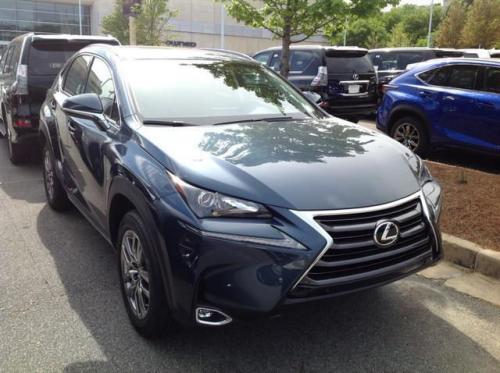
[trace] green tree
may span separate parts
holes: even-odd
[[[114,9],[113,13],[107,16],[103,17],[101,26],[102,26],[103,33],[111,35],[115,37],[123,44],[129,44],[129,36],[128,19],[124,16],[123,11],[123,0],[116,0]]]
[[[389,47],[408,47],[412,45],[412,41],[411,43],[410,37],[405,31],[405,26],[403,23],[399,23],[393,27],[391,31],[391,36],[390,40],[388,44]]]
[[[462,44],[462,33],[467,17],[467,7],[462,0],[453,0],[448,7],[444,20],[441,23],[437,31],[436,42],[441,47],[461,48]]]
[[[136,38],[138,44],[147,45],[162,45],[165,38],[165,34],[168,29],[168,21],[177,15],[177,11],[169,9],[168,4],[168,0],[142,0],[140,4],[134,6],[133,11],[136,17]],[[102,24],[103,32],[114,36],[123,44],[129,44],[129,22],[127,17],[123,13],[123,0],[116,0],[115,7],[113,13],[103,18]]]
[[[142,0],[136,11],[137,15],[136,25],[137,31],[137,40],[138,44],[147,45],[163,45],[165,38],[165,33],[167,30],[168,21],[177,15],[177,11],[168,9],[168,0]]]
[[[400,0],[349,0],[261,0],[260,5],[256,5],[254,1],[248,0],[217,0],[224,3],[229,14],[236,19],[254,27],[266,28],[277,38],[281,38],[282,43],[281,64],[280,73],[287,78],[289,70],[289,49],[291,44],[303,41],[320,32],[327,26],[332,29],[338,29],[347,15],[358,16],[366,16],[390,4],[397,4]]]
[[[491,48],[498,44],[500,41],[500,0],[475,0],[470,7],[467,15],[467,19],[463,30],[462,37],[463,44],[468,47]]]

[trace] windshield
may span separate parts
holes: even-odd
[[[145,121],[178,121],[202,125],[236,121],[286,117],[296,118],[319,117],[324,115],[280,78],[266,68],[256,63],[239,61],[210,61],[164,60],[150,59],[129,61],[125,65],[127,79],[133,96],[139,111]]]
[[[417,63],[426,60],[425,54],[420,52],[372,52],[370,56],[374,66],[377,66],[379,71],[400,70],[406,70],[407,65]]]

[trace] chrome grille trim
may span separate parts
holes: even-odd
[[[326,240],[326,244],[307,269],[294,284],[291,289],[292,291],[298,286],[332,246],[333,244],[333,239],[330,235],[315,219],[316,217],[327,216],[344,215],[359,214],[379,211],[397,207],[413,200],[419,198],[423,210],[423,214],[425,217],[432,233],[434,240],[433,244],[437,247],[438,243],[438,239],[425,198],[422,191],[420,189],[418,192],[398,200],[384,204],[366,207],[349,209],[329,210],[307,211],[289,210],[294,214],[311,226],[315,230]]]

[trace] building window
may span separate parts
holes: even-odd
[[[64,4],[47,1],[5,0],[0,0],[0,42],[7,42],[19,35],[29,32],[43,32],[80,34],[78,3],[72,4]],[[88,36],[91,32],[90,17],[90,6],[86,5],[82,5],[82,33]]]

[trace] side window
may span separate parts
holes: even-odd
[[[500,69],[498,68],[488,68],[486,72],[486,75],[484,85],[484,91],[500,94]]]
[[[88,70],[92,57],[90,56],[78,56],[72,63],[66,75],[63,87],[64,91],[71,95],[76,95],[84,93]]]
[[[318,56],[314,52],[300,51],[296,50],[291,52],[290,65],[290,73],[298,73],[312,75],[316,74],[320,63]]]
[[[446,67],[444,67],[435,72],[428,82],[429,84],[439,86],[446,86],[447,80],[448,82],[448,77],[450,72],[450,68]]]
[[[118,112],[115,97],[115,89],[111,72],[106,64],[100,58],[95,58],[90,71],[85,92],[88,93],[94,93],[98,95],[102,102],[104,110],[104,114],[116,121],[118,120]]]
[[[2,63],[3,64],[2,73],[5,74],[9,73],[11,72],[11,68],[10,63],[11,65],[12,56],[14,47],[11,45],[5,53],[5,57]]]
[[[474,89],[475,87],[476,80],[479,69],[475,66],[459,65],[461,66],[452,66],[448,80],[447,86],[450,87],[462,89]]]
[[[429,83],[436,72],[436,69],[431,69],[433,70],[430,70],[423,72],[418,75],[419,78],[425,82]]]
[[[269,65],[273,70],[278,71],[280,70],[280,59],[281,57],[279,52],[274,52],[271,57],[270,63]]]
[[[255,56],[254,55],[254,59],[261,63],[265,65],[267,65],[267,63],[271,54],[271,52],[264,52],[259,54]]]

